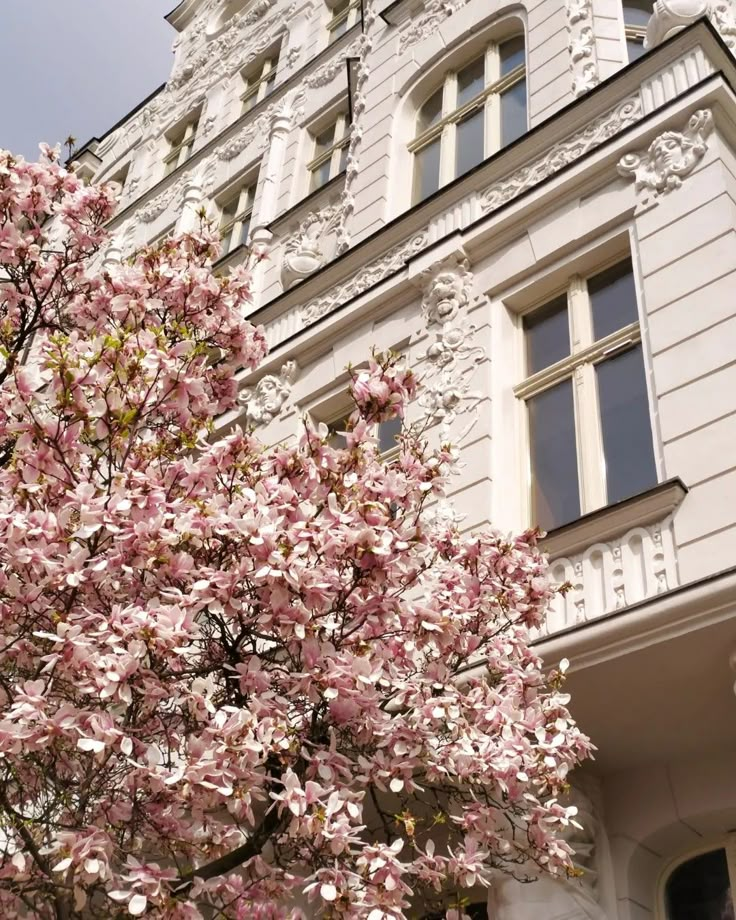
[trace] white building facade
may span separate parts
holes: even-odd
[[[243,382],[243,413],[269,443],[294,436],[304,413],[333,424],[348,411],[346,366],[364,361],[372,347],[402,352],[426,383],[414,412],[461,442],[464,468],[450,497],[464,528],[545,529],[554,578],[573,587],[556,605],[537,648],[550,665],[568,656],[573,712],[599,748],[595,760],[575,781],[591,829],[580,850],[589,871],[583,883],[501,884],[476,915],[502,920],[733,920],[736,897],[736,30],[734,0],[655,0],[564,0],[292,0],[184,0],[167,18],[178,34],[169,82],[78,158],[78,168],[93,181],[115,180],[123,186],[106,260],[115,261],[136,247],[193,226],[202,206],[221,227],[224,249],[218,272],[245,261],[249,248],[270,253],[256,268],[253,320],[265,326],[271,350],[262,368]]]

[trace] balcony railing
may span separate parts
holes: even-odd
[[[597,619],[605,615],[674,588],[679,583],[672,527],[672,514],[659,521],[642,526],[635,526],[618,536],[594,544],[579,552],[554,559],[550,564],[550,576],[557,585],[567,582],[572,586],[564,596],[560,595],[554,601],[541,635],[550,635]]]

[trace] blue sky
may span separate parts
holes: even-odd
[[[35,160],[41,140],[53,144],[73,134],[81,145],[92,136],[100,136],[166,79],[172,63],[171,46],[176,33],[162,18],[176,4],[176,0],[0,0],[0,83],[5,91],[0,126],[0,147]]]

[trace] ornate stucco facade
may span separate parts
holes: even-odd
[[[93,181],[116,179],[123,187],[106,259],[113,261],[173,230],[191,227],[202,207],[222,226],[226,248],[218,272],[244,261],[249,248],[270,252],[255,270],[254,320],[265,326],[272,351],[261,369],[243,382],[243,416],[271,442],[294,436],[304,412],[329,423],[345,414],[346,365],[363,361],[371,347],[401,351],[427,384],[413,412],[462,444],[463,471],[450,498],[464,529],[492,523],[504,531],[544,523],[554,579],[572,583],[536,644],[547,662],[569,657],[573,711],[599,747],[595,763],[575,780],[590,834],[582,846],[588,871],[584,885],[497,886],[487,912],[497,920],[729,918],[727,869],[736,870],[736,629],[736,31],[733,0],[656,2],[654,10],[614,0],[397,0],[393,3],[304,0],[185,0],[167,17],[177,34],[170,81],[114,129],[82,150],[78,165]],[[713,902],[684,914],[685,878],[708,877]]]

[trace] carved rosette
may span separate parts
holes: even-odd
[[[580,131],[550,148],[546,153],[487,189],[481,195],[481,209],[484,213],[493,210],[536,185],[636,122],[642,118],[641,98],[637,96],[624,101]]]
[[[471,410],[479,395],[470,391],[468,370],[485,358],[485,349],[470,344],[476,327],[471,324],[466,314],[471,295],[473,277],[469,270],[469,261],[463,257],[453,256],[437,264],[419,276],[423,287],[422,310],[424,325],[434,336],[425,354],[425,371],[421,379],[422,387],[418,403],[421,410],[419,421],[427,424],[440,423],[443,433],[448,430],[459,414]]]
[[[248,428],[253,429],[270,423],[281,413],[291,393],[292,386],[298,373],[298,367],[295,361],[289,361],[284,364],[278,375],[266,375],[253,387],[243,388],[238,397],[238,401],[243,407],[243,419]]]
[[[566,0],[567,29],[568,33],[568,47],[570,54],[570,67],[572,75],[572,92],[575,97],[582,95],[590,90],[599,83],[598,65],[593,28],[593,11],[592,0]]]
[[[683,180],[692,172],[703,157],[708,148],[707,140],[713,130],[712,112],[708,109],[701,109],[693,114],[682,131],[666,131],[656,137],[646,150],[627,153],[619,160],[618,173],[627,178],[634,178],[636,191],[640,194],[643,203],[679,188]]]

